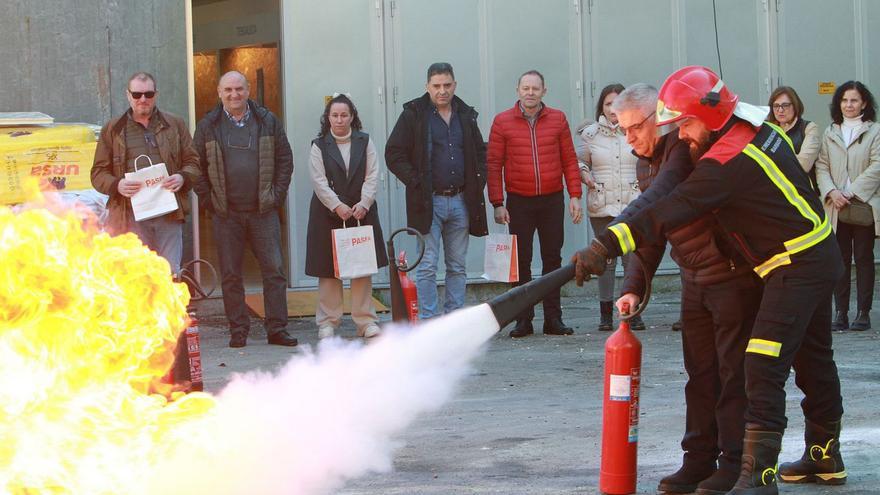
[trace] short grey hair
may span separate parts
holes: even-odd
[[[636,109],[641,110],[645,115],[655,112],[657,107],[658,91],[655,87],[645,83],[636,83],[629,86],[623,91],[617,95],[612,104],[612,111],[618,114],[624,111]]]

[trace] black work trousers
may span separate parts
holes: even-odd
[[[859,226],[837,221],[836,236],[843,260],[843,274],[835,289],[835,308],[839,311],[848,312],[849,308],[851,281],[851,266],[854,256],[856,269],[857,307],[858,311],[869,311],[872,307],[872,302],[875,279],[874,253],[873,253],[875,233],[874,226]]]
[[[681,445],[687,462],[714,463],[717,459],[721,468],[737,473],[740,468],[745,421],[744,416],[747,405],[744,366],[745,351],[762,296],[762,284],[755,274],[747,273],[730,280],[702,287],[682,276],[682,343],[684,364],[688,379],[685,389],[686,413],[686,429]]]
[[[564,240],[564,218],[565,212],[563,191],[547,195],[529,197],[509,193],[507,199],[507,208],[510,216],[509,231],[517,236],[519,280],[514,286],[519,286],[531,280],[531,268],[534,235],[537,229],[542,263],[542,274],[546,274],[561,267],[561,251]],[[545,321],[552,318],[561,318],[560,289],[557,289],[543,299],[543,305]],[[526,319],[531,320],[534,316],[534,307],[529,307],[518,316],[518,320]]]
[[[793,259],[791,264],[778,268],[765,277],[764,293],[745,356],[746,388],[749,403],[746,415],[746,422],[750,429],[783,432],[787,424],[785,413],[785,384],[793,365],[795,372],[795,383],[805,394],[801,404],[806,419],[816,424],[825,424],[839,420],[843,413],[838,372],[833,358],[831,324],[831,300],[833,289],[843,271],[838,245],[833,237],[829,236],[817,245]]]

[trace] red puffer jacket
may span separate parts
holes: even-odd
[[[497,115],[494,120],[490,133],[487,156],[487,177],[490,203],[494,206],[503,205],[505,191],[524,196],[536,196],[552,194],[561,191],[563,187],[563,175],[570,197],[579,198],[582,192],[577,160],[568,123],[564,113],[546,106],[542,109],[533,128],[524,117],[518,101],[514,107]]]

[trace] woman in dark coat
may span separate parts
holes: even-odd
[[[310,156],[310,176],[314,190],[309,212],[305,274],[319,278],[319,295],[316,316],[319,338],[332,337],[341,320],[343,312],[343,282],[335,277],[332,251],[331,230],[342,228],[344,220],[346,226],[373,225],[377,267],[388,265],[375,199],[378,179],[378,166],[375,146],[369,135],[361,131],[362,126],[355,106],[348,95],[336,94],[326,105],[321,120],[321,130],[312,144]],[[351,312],[359,336],[370,338],[379,334],[378,321],[372,301],[372,281],[370,276],[351,279]]]

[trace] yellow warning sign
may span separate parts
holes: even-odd
[[[836,86],[835,82],[818,82],[818,94],[832,94],[836,91]]]

